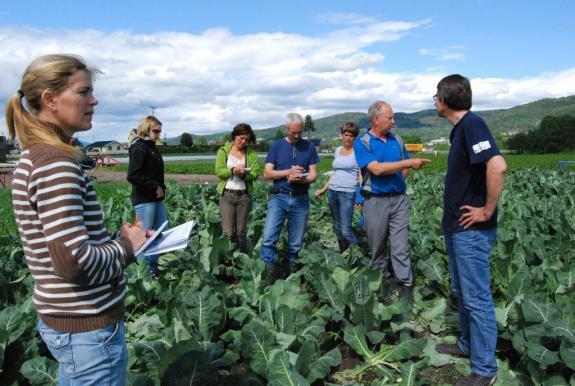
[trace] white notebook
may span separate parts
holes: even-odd
[[[144,244],[134,253],[136,257],[141,255],[155,240],[161,233],[163,229],[167,226],[168,222],[169,221],[165,221],[155,232],[152,236],[148,238]]]
[[[161,236],[154,239],[147,249],[144,250],[144,256],[155,255],[186,248],[190,235],[191,231],[196,224],[192,219],[191,221],[185,223],[161,233]],[[163,229],[164,225],[160,228]]]

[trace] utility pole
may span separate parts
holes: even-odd
[[[151,110],[151,115],[154,116],[155,110],[158,109],[159,106],[149,105],[149,107]]]

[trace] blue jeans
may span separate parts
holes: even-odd
[[[306,229],[309,211],[309,196],[305,194],[293,196],[281,193],[272,195],[268,203],[266,219],[262,239],[262,243],[260,251],[260,257],[266,264],[271,265],[277,260],[278,252],[276,245],[279,239],[284,220],[287,218],[288,222],[288,238],[287,257],[291,263],[297,261],[299,252],[303,245],[303,239]]]
[[[471,356],[471,372],[484,376],[494,376],[497,372],[497,366],[495,352],[498,333],[494,307],[490,287],[490,266],[489,259],[496,235],[496,229],[484,231],[466,231],[449,234],[445,233],[445,243],[450,262],[451,285],[452,293],[457,297],[461,330],[461,335],[458,342],[460,349]]]
[[[334,223],[337,240],[344,240],[351,244],[357,244],[357,239],[352,230],[352,226],[355,200],[355,192],[346,192],[329,189],[328,192],[328,199],[329,205],[334,221]]]
[[[152,202],[139,204],[134,207],[137,215],[140,215],[141,221],[143,222],[145,230],[153,229],[154,230],[159,228],[163,222],[167,221],[167,213],[165,205],[163,201],[159,201],[157,202]],[[152,275],[158,272],[158,265],[159,255],[153,255],[151,256],[142,256],[141,259],[147,262],[149,266],[149,270]],[[167,230],[167,226],[166,228],[163,230]]]
[[[128,357],[128,353],[124,333],[124,321],[96,330],[78,333],[64,333],[51,329],[39,318],[38,328],[43,341],[59,364],[59,385],[81,386],[88,385],[102,386],[125,385]]]

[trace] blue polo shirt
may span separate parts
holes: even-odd
[[[475,207],[484,207],[487,197],[486,174],[486,162],[494,156],[500,153],[487,125],[482,118],[471,112],[467,112],[453,128],[450,135],[450,141],[451,145],[448,157],[448,166],[445,180],[444,199],[444,210],[442,224],[444,232],[451,233],[464,231],[463,227],[459,225],[459,218],[465,212],[459,209],[464,205],[469,205]],[[497,224],[497,209],[489,221],[472,225],[468,230],[486,230],[495,228]]]
[[[315,145],[308,140],[302,139],[293,144],[283,138],[272,143],[266,157],[265,164],[269,163],[274,164],[276,171],[289,169],[293,166],[300,166],[304,168],[305,172],[309,172],[309,167],[318,163],[319,159]],[[310,184],[289,183],[285,177],[281,179],[274,180],[273,184],[276,189],[297,192],[307,192]]]
[[[400,144],[396,137],[393,133],[388,133],[385,142],[381,139],[371,134],[369,130],[354,140],[354,151],[357,163],[361,170],[363,179],[362,190],[366,182],[367,165],[373,161],[382,162],[394,162],[402,160],[401,152],[403,151],[405,160],[409,158],[409,154],[404,145],[402,150]],[[389,193],[404,193],[406,190],[406,184],[402,172],[399,171],[393,174],[377,176],[370,174],[371,186],[371,193],[375,195]],[[369,148],[362,142],[369,142]]]

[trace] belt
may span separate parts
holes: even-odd
[[[272,188],[270,192],[271,192],[272,195],[281,194],[286,194],[290,196],[291,197],[302,195],[306,195],[309,193],[306,191],[302,191],[296,192],[287,190],[283,190]]]
[[[224,193],[229,193],[235,195],[239,195],[248,194],[248,190],[247,189],[239,190],[228,189],[224,188]]]
[[[365,190],[361,190],[360,195],[366,198],[375,197],[384,197],[399,196],[405,194],[405,192],[386,192],[382,193],[374,194],[370,192]]]

